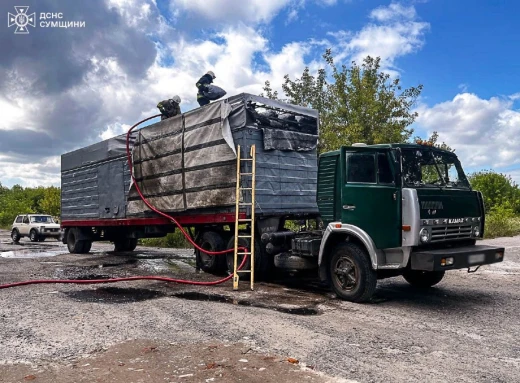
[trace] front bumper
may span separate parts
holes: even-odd
[[[463,247],[432,250],[418,251],[411,254],[411,270],[434,271],[449,270],[467,268],[500,262],[503,260],[505,248],[501,247],[497,247],[482,245],[475,245]],[[452,258],[453,263],[450,265],[446,265],[446,259]]]
[[[38,234],[42,237],[48,237],[59,238],[63,235],[63,231],[60,231],[62,230],[56,232],[54,231],[42,231],[40,230]]]

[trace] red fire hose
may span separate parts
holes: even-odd
[[[111,283],[127,281],[144,280],[153,280],[183,284],[211,286],[223,283],[231,279],[233,275],[214,281],[207,282],[201,281],[195,281],[155,276],[142,276],[115,278],[91,280],[31,280],[0,285],[0,289],[36,284],[90,284]],[[133,172],[133,167],[129,142],[131,132],[139,125],[151,119],[161,116],[160,114],[146,118],[135,124],[128,130],[126,140],[126,150],[128,163],[132,180],[139,195],[148,208],[160,215],[166,218],[176,225],[190,243],[198,250],[212,256],[227,254],[235,249],[230,249],[219,251],[209,251],[202,248],[196,244],[177,221],[171,216],[153,207],[142,193],[135,179]],[[242,269],[247,259],[247,255],[245,255],[238,269]],[[239,249],[247,253],[247,248],[241,247]]]

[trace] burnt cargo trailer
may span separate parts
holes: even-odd
[[[241,94],[150,125],[132,133],[129,140],[135,179],[145,197],[155,208],[173,215],[181,224],[196,228],[197,241],[213,249],[225,249],[231,239],[235,217],[236,173],[236,147],[240,145],[242,158],[248,156],[252,144],[256,146],[256,178],[255,215],[258,234],[268,231],[281,230],[286,219],[304,219],[319,216],[316,198],[317,180],[317,164],[318,114],[315,110],[247,94]],[[139,196],[132,182],[128,165],[125,134],[63,155],[61,161],[62,191],[62,224],[66,231],[64,239],[72,252],[87,252],[94,240],[109,240],[114,242],[116,250],[128,251],[135,248],[138,238],[161,236],[175,229],[170,222],[149,209]],[[213,265],[215,260],[207,258],[201,266],[207,271],[222,269],[225,265]],[[240,173],[251,173],[251,162],[242,162]],[[239,213],[242,218],[251,217],[250,207],[244,206]],[[241,184],[245,189],[250,185],[250,177],[244,177]],[[250,192],[239,196],[245,203],[250,202]]]

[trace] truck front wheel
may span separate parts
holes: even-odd
[[[345,300],[355,302],[366,302],[371,298],[376,288],[377,282],[377,274],[372,268],[368,254],[359,246],[353,243],[345,242],[337,245],[334,249],[331,256],[329,266],[331,287],[338,297]]]
[[[415,287],[422,288],[428,288],[433,286],[439,283],[443,278],[445,274],[445,271],[430,271],[410,270],[406,270],[403,275],[404,279],[410,284]]]

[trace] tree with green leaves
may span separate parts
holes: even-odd
[[[422,90],[422,85],[403,89],[399,78],[392,79],[390,75],[382,72],[380,58],[366,57],[360,67],[355,61],[349,68],[345,65],[338,66],[335,62],[331,50],[327,49],[323,57],[326,68],[319,69],[314,76],[307,66],[300,78],[293,80],[286,74],[282,87],[288,102],[318,110],[320,114],[320,133],[319,148],[320,152],[334,150],[343,145],[348,145],[358,142],[370,144],[407,142],[413,133],[413,129],[409,128],[418,115],[412,109]],[[264,91],[268,98],[279,98],[270,83],[266,81]]]
[[[421,144],[426,144],[434,147],[452,152],[455,152],[455,149],[453,149],[444,142],[440,143],[440,144],[437,142],[438,138],[438,132],[434,131],[430,137],[428,139],[424,140],[419,137],[415,137],[415,142]]]
[[[43,198],[40,202],[39,205],[42,213],[49,214],[55,217],[59,217],[61,210],[61,190],[57,187],[52,186],[44,189]]]
[[[468,179],[473,189],[481,191],[483,195],[486,211],[486,213],[499,208],[511,210],[513,213],[520,214],[520,190],[518,185],[513,180],[511,176],[495,172],[491,170],[486,170],[469,174]]]

